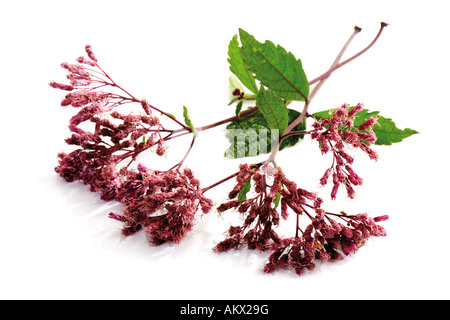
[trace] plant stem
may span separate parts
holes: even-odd
[[[163,111],[157,108],[152,105],[148,104],[150,108],[151,108],[164,115],[174,121],[178,124],[185,130],[191,131],[190,127],[186,126],[186,125],[179,121],[174,117]]]
[[[354,31],[342,49],[331,66],[329,70],[326,74],[328,74],[327,76],[321,77],[318,84],[315,86],[313,90],[308,97],[310,101],[311,101],[325,81],[332,74],[328,72],[336,67],[341,59],[343,55],[353,39],[361,30],[362,29],[356,26],[355,25]],[[312,84],[313,82],[309,83]]]
[[[210,129],[223,124],[226,123],[233,121],[241,117],[243,117],[259,109],[256,106],[252,108],[247,110],[240,113],[239,116],[235,116],[216,122],[212,124],[196,128],[197,132],[202,131]]]
[[[224,178],[221,180],[205,188],[202,188],[202,192],[204,193],[209,190],[231,179],[235,177],[240,173],[238,172],[237,172],[233,174],[228,176],[229,177]]]
[[[301,122],[306,115],[308,107],[311,101],[314,97],[325,81],[331,74],[339,64],[339,62],[348,47],[353,39],[362,29],[358,27],[354,27],[354,31],[341,50],[336,58],[327,72],[320,77],[319,82],[314,88],[310,94],[306,102],[301,115],[288,126],[285,132],[285,134],[289,133],[293,128]],[[310,85],[316,82],[311,80]]]
[[[183,164],[193,147],[196,137],[194,134],[192,141],[188,150],[182,160],[177,164],[168,170],[169,171],[175,169],[175,168],[179,169]]]
[[[129,100],[129,101],[138,103],[142,103],[142,100],[140,100],[136,98],[130,93],[122,87],[115,82],[105,71],[101,68],[97,62],[95,64],[98,69],[102,72],[105,77],[111,81],[111,83],[109,83],[105,82],[105,85],[110,85],[119,89],[128,95],[131,98],[124,97],[120,97],[125,100]],[[162,114],[174,121],[178,124],[184,129],[190,131],[190,128],[167,113],[149,104],[149,107]]]
[[[288,133],[281,136],[280,139],[280,144],[281,142],[281,141],[290,136],[301,135],[301,134],[305,135],[303,134],[308,134],[311,132],[309,131],[292,131]]]
[[[378,33],[372,42],[365,48],[353,56],[346,60],[340,63],[339,62],[343,55],[346,50],[353,39],[362,29],[358,27],[354,27],[354,31],[343,47],[328,71],[317,78],[309,82],[310,85],[319,82],[310,94],[309,99],[305,99],[305,104],[303,109],[299,117],[292,122],[286,129],[284,133],[284,137],[285,136],[290,133],[291,130],[301,122],[306,115],[308,110],[309,105],[312,99],[318,91],[325,81],[331,74],[333,72],[339,68],[355,59],[361,55],[369,49],[377,40],[380,36],[382,31],[388,24],[382,22],[381,27]],[[266,160],[265,164],[273,163],[275,165],[274,159],[279,150],[281,139],[274,148],[271,154],[267,160]]]
[[[332,68],[325,73],[318,77],[310,81],[310,85],[315,83],[319,81],[323,78],[327,77],[333,72],[339,68],[350,62],[358,57],[364,53],[373,46],[380,36],[384,28],[388,26],[388,24],[383,22],[382,21],[380,29],[378,33],[372,42],[365,48],[353,56],[342,62],[337,64],[334,68]]]
[[[111,82],[111,85],[116,87],[121,90],[129,96],[134,100],[139,101],[136,98],[123,88],[121,86],[117,85],[115,81],[101,68],[97,62],[95,62],[96,67],[102,72],[104,76],[108,78]]]
[[[201,188],[203,193],[225,182],[235,177],[239,174],[239,171],[235,173],[230,175],[215,183],[205,188]],[[250,166],[251,169],[255,168],[259,168],[263,163],[263,162],[255,164],[254,164]]]

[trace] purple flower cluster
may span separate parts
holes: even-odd
[[[194,176],[191,170],[186,168],[182,171],[172,170],[164,172],[152,171],[140,165],[137,173],[128,171],[123,174],[128,178],[120,200],[126,204],[123,214],[110,213],[110,217],[125,223],[122,233],[127,236],[132,234],[141,229],[145,231],[150,243],[158,245],[168,241],[176,243],[180,243],[186,233],[192,229],[195,215],[200,207],[204,214],[211,210],[213,204],[211,200],[206,198],[199,187],[199,181]]]
[[[220,205],[216,210],[220,213],[232,208],[237,208],[238,212],[245,216],[244,222],[242,226],[233,226],[228,230],[226,239],[215,246],[214,251],[221,252],[233,248],[239,248],[243,243],[250,249],[267,250],[271,240],[278,241],[279,237],[272,227],[279,224],[280,220],[280,216],[273,203],[280,188],[280,184],[283,177],[279,174],[274,174],[276,170],[270,167],[264,167],[258,170],[253,170],[246,164],[242,164],[237,178],[238,183],[229,195],[230,198],[238,197],[246,182],[251,179],[254,185],[255,196],[241,201],[238,199],[232,200]],[[266,181],[273,177],[273,182],[269,185]]]
[[[280,170],[265,165],[254,171],[247,165],[241,165],[236,186],[230,194],[230,198],[236,198],[243,190],[247,181],[251,180],[255,196],[244,200],[232,199],[218,207],[218,211],[222,212],[234,208],[243,216],[244,223],[240,226],[231,226],[227,232],[225,240],[217,244],[214,249],[219,252],[225,251],[233,248],[237,249],[244,245],[251,249],[255,249],[263,251],[272,251],[264,270],[269,273],[281,269],[293,269],[299,276],[304,269],[310,270],[314,269],[316,259],[323,262],[340,260],[345,256],[355,252],[366,243],[370,237],[386,236],[384,228],[376,223],[388,219],[388,215],[371,219],[367,214],[348,215],[342,212],[338,214],[327,212],[322,209],[322,199],[313,193],[298,187],[295,183],[286,178]],[[295,212],[296,218],[295,237],[283,238],[276,233],[274,229],[280,222],[280,217],[285,220],[289,215],[289,211]],[[302,230],[300,218],[305,219],[310,222]]]
[[[131,96],[125,96],[104,90],[108,87],[112,89],[120,88],[99,66],[90,46],[86,46],[87,57],[77,58],[78,64],[63,63],[62,67],[68,71],[67,75],[70,85],[51,82],[50,87],[68,91],[61,103],[62,107],[71,106],[80,111],[70,119],[69,129],[73,134],[64,141],[76,149],[69,153],[58,153],[59,163],[55,171],[68,182],[79,181],[89,186],[91,191],[98,193],[103,200],[117,200],[125,205],[124,214],[111,213],[109,216],[125,223],[123,235],[129,235],[143,228],[149,237],[149,241],[155,245],[169,240],[178,243],[181,239],[192,227],[195,214],[200,206],[204,213],[210,212],[212,201],[204,197],[198,181],[189,168],[180,171],[179,167],[164,171],[151,170],[140,164],[133,170],[130,166],[143,151],[152,150],[158,155],[163,155],[165,151],[162,133],[166,132],[160,123],[159,119],[152,114],[152,107],[144,100],[138,100]],[[139,106],[139,112],[118,112],[119,107],[131,103]],[[92,129],[88,131],[89,123]]]
[[[283,239],[280,243],[273,247],[274,251],[270,256],[264,270],[265,272],[270,273],[280,269],[287,269],[294,270],[300,276],[305,269],[310,271],[314,269],[316,265],[315,261],[327,262],[328,261],[332,262],[343,259],[343,256],[347,256],[358,251],[358,249],[364,245],[370,237],[377,237],[386,235],[385,229],[375,222],[387,220],[388,216],[383,216],[375,218],[370,218],[367,214],[347,215],[344,214],[338,215],[327,213],[323,213],[317,215],[311,219],[311,223],[303,230],[301,236],[294,237]],[[331,217],[334,216],[340,218],[345,224],[338,222]]]
[[[336,109],[329,119],[316,118],[316,120],[313,124],[313,129],[311,133],[311,138],[318,140],[321,151],[325,154],[331,151],[333,154],[333,162],[330,168],[327,169],[320,180],[321,185],[326,185],[331,176],[333,187],[331,193],[331,198],[335,199],[340,186],[343,185],[349,198],[354,198],[355,192],[353,186],[358,186],[362,184],[363,180],[354,171],[351,166],[355,159],[347,153],[349,148],[360,149],[367,153],[371,159],[378,160],[378,154],[368,146],[375,142],[377,138],[372,129],[378,120],[372,116],[357,127],[354,126],[355,117],[363,108],[361,103],[350,109],[348,105],[345,104]]]

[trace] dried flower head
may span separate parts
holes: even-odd
[[[373,132],[373,127],[378,119],[371,117],[356,128],[354,126],[355,116],[364,109],[361,103],[352,108],[345,104],[333,111],[329,119],[323,119],[317,118],[313,126],[314,130],[310,136],[318,141],[322,153],[327,153],[331,151],[333,154],[333,162],[331,167],[327,169],[320,180],[321,185],[326,185],[330,177],[332,177],[333,185],[330,198],[335,199],[340,186],[344,186],[349,198],[354,198],[355,194],[354,186],[358,186],[363,183],[363,179],[355,173],[351,166],[355,160],[349,153],[349,149],[360,149],[367,153],[372,160],[378,160],[378,154],[368,146],[376,141],[376,136]]]
[[[386,215],[372,219],[367,214],[349,215],[342,212],[338,214],[327,212],[322,208],[323,200],[314,193],[298,187],[296,183],[289,180],[280,170],[264,165],[257,170],[249,170],[250,166],[242,165],[236,178],[237,183],[230,195],[234,198],[218,207],[218,211],[222,212],[234,208],[243,216],[243,224],[239,226],[231,226],[226,233],[226,238],[214,247],[215,251],[220,252],[232,249],[238,249],[245,245],[248,249],[267,250],[273,251],[264,268],[264,272],[272,272],[281,269],[293,269],[299,276],[305,270],[313,270],[318,260],[323,262],[340,260],[345,256],[355,252],[372,236],[385,236],[385,229],[375,223],[389,219]],[[292,211],[296,216],[295,237],[282,238],[274,229],[280,224],[280,217],[285,220],[289,215],[288,211]],[[249,192],[244,186],[247,181],[251,181],[255,196],[247,198],[242,195],[243,190]],[[304,229],[301,225],[301,220],[309,221]],[[336,221],[337,216],[344,224]]]
[[[190,169],[179,170],[180,165],[167,171],[153,171],[138,163],[137,170],[129,167],[143,151],[153,149],[158,156],[165,154],[164,141],[161,133],[164,129],[158,118],[154,116],[147,101],[124,96],[104,90],[108,88],[113,89],[118,87],[103,70],[98,67],[98,62],[91,48],[89,44],[85,47],[88,57],[78,57],[77,64],[61,63],[62,67],[67,70],[70,85],[51,82],[50,87],[68,91],[61,103],[63,107],[70,106],[78,109],[78,113],[71,117],[69,127],[72,134],[65,142],[78,148],[68,154],[62,153],[58,154],[59,164],[54,170],[68,182],[79,181],[90,186],[91,191],[98,193],[103,200],[116,200],[126,205],[123,214],[111,213],[109,216],[125,223],[123,234],[130,235],[143,227],[151,243],[158,244],[167,241],[178,243],[193,226],[194,216],[200,207],[204,214],[211,210],[212,201],[204,196],[197,180]],[[118,111],[119,107],[133,102],[142,108],[142,112],[123,113]],[[85,129],[89,123],[92,130]],[[124,166],[120,167],[125,161],[129,162]]]
[[[213,204],[211,200],[205,197],[199,187],[199,182],[193,175],[191,170],[187,168],[182,171],[174,170],[163,172],[149,170],[137,175],[129,172],[126,191],[135,189],[135,193],[126,192],[121,195],[122,202],[126,204],[123,214],[111,213],[110,217],[125,223],[122,233],[129,236],[142,228],[147,235],[150,242],[155,245],[161,244],[167,241],[179,243],[192,228],[194,223],[194,217],[200,208],[204,214],[211,210]],[[134,188],[129,187],[134,184]]]

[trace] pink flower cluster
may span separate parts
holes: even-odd
[[[268,170],[264,167],[258,170],[252,169],[246,164],[241,164],[239,173],[236,178],[238,182],[229,195],[231,199],[237,197],[244,186],[245,182],[251,179],[254,185],[255,196],[242,201],[238,199],[232,200],[222,204],[217,208],[218,213],[223,212],[232,208],[237,208],[238,212],[245,216],[244,222],[242,226],[232,226],[228,231],[226,239],[215,246],[214,250],[220,252],[239,247],[244,243],[249,249],[268,250],[270,240],[278,241],[279,237],[272,227],[278,225],[280,221],[280,216],[278,212],[274,207],[273,203],[277,194],[280,189],[280,184],[283,176],[278,174],[274,175],[275,169],[268,167],[273,170]],[[266,177],[272,177],[274,181],[269,186]]]
[[[232,199],[218,207],[218,211],[222,212],[234,208],[243,216],[243,226],[231,226],[226,234],[226,238],[215,246],[215,250],[220,252],[245,245],[249,248],[264,251],[268,250],[273,251],[265,266],[264,271],[269,273],[281,269],[293,269],[299,276],[304,269],[310,270],[314,269],[316,259],[323,262],[340,260],[345,256],[355,252],[366,243],[370,237],[386,236],[384,228],[376,223],[389,219],[387,215],[371,219],[367,214],[348,215],[342,212],[338,214],[327,212],[322,209],[323,200],[315,194],[301,188],[287,178],[280,170],[265,165],[254,171],[247,165],[241,165],[236,186],[230,194],[230,198],[235,198],[243,189],[246,181],[251,179],[255,196],[244,200]],[[275,232],[275,227],[279,225],[280,218],[287,219],[290,211],[295,212],[296,220],[295,237],[283,238]],[[305,219],[310,223],[302,230],[300,218]]]
[[[331,176],[333,184],[330,198],[335,199],[340,186],[343,185],[349,198],[354,198],[355,192],[353,186],[358,186],[362,184],[363,180],[354,171],[351,166],[355,159],[347,153],[349,148],[360,149],[367,153],[370,158],[374,160],[378,160],[378,154],[368,146],[375,142],[377,138],[373,131],[373,127],[377,121],[376,117],[371,117],[357,127],[354,126],[355,116],[364,109],[361,103],[352,108],[345,104],[334,111],[330,118],[322,119],[317,117],[313,125],[313,129],[311,133],[311,138],[318,140],[321,151],[325,154],[331,151],[333,154],[333,162],[330,168],[327,169],[320,180],[321,185],[326,185]]]
[[[150,243],[157,244],[170,241],[178,243],[185,234],[191,229],[195,214],[200,206],[205,214],[212,208],[212,201],[204,197],[199,186],[199,182],[187,168],[182,171],[174,168],[167,171],[157,171],[148,169],[141,164],[137,164],[137,169],[131,169],[130,165],[136,161],[137,156],[146,150],[153,150],[160,156],[164,154],[164,139],[161,134],[164,130],[158,118],[153,115],[151,106],[145,101],[103,90],[108,87],[114,89],[119,88],[99,66],[90,46],[86,46],[87,57],[77,58],[78,64],[63,63],[62,67],[68,71],[67,75],[70,85],[51,82],[50,87],[68,91],[61,103],[64,107],[71,106],[80,111],[70,119],[69,129],[73,134],[65,140],[67,144],[74,146],[75,150],[69,153],[59,152],[59,164],[54,170],[68,182],[79,181],[89,186],[92,191],[98,193],[103,200],[117,200],[125,205],[123,216],[112,212],[110,216],[125,223],[123,234],[130,235],[142,227],[148,235]],[[118,107],[134,103],[140,107],[140,111],[135,113],[118,112]],[[88,131],[89,123],[92,129]]]
[[[160,172],[149,170],[140,165],[138,173],[128,171],[123,175],[128,176],[127,187],[122,189],[126,191],[118,197],[123,196],[122,202],[126,204],[123,214],[110,213],[110,217],[125,223],[122,233],[127,236],[134,233],[142,228],[148,237],[150,243],[158,245],[167,241],[179,243],[192,228],[195,215],[200,207],[204,214],[211,210],[213,204],[211,200],[206,198],[199,187],[199,181],[194,176],[191,170],[186,168],[182,171],[174,170]]]
[[[317,215],[311,219],[311,223],[304,229],[301,236],[293,237],[284,239],[274,247],[274,251],[269,257],[264,269],[265,272],[270,273],[280,269],[287,269],[294,270],[300,276],[305,269],[311,271],[316,267],[316,260],[323,262],[332,262],[343,259],[343,255],[347,256],[358,251],[358,249],[364,245],[370,237],[377,237],[386,235],[384,228],[375,223],[386,220],[388,216],[383,216],[375,218],[370,218],[367,214],[347,215],[342,214],[338,215],[327,213],[323,213]],[[336,221],[330,216],[338,216],[345,224]]]

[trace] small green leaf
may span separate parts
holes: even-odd
[[[227,59],[230,65],[230,69],[237,77],[242,83],[246,87],[252,92],[256,94],[258,90],[253,74],[248,70],[243,60],[241,49],[238,42],[237,35],[234,35],[228,47],[228,54],[229,58]]]
[[[305,101],[309,94],[309,84],[300,60],[296,59],[292,53],[288,53],[282,46],[275,46],[270,40],[263,43],[258,42],[255,38],[240,28],[239,33],[242,46],[242,54],[245,63],[255,75],[256,79],[260,81],[261,84],[274,91],[278,96],[287,100]]]
[[[183,108],[183,115],[185,124],[191,128],[192,133],[196,136],[198,135],[198,133],[195,129],[194,125],[193,125],[191,120],[189,116],[187,108],[184,105]]]
[[[241,190],[238,195],[238,200],[241,201],[245,201],[247,199],[246,196],[249,191],[250,191],[251,187],[251,178],[249,178],[244,184]]]
[[[379,111],[375,111],[371,112],[367,109],[363,109],[363,110],[357,113],[354,120],[354,129],[356,129],[364,122],[371,117],[377,117],[378,121],[373,127],[373,131],[377,138],[376,145],[391,145],[394,143],[400,142],[404,139],[410,136],[418,133],[418,131],[409,128],[401,129],[397,128],[395,124],[392,119],[383,117],[379,115]],[[333,110],[326,110],[320,112],[314,113],[314,116],[322,118],[329,119],[333,115]]]
[[[243,104],[243,100],[241,100],[237,103],[235,111],[236,116],[240,117],[239,116],[239,112],[240,114]]]
[[[276,209],[279,205],[281,198],[281,194],[278,192],[277,192],[275,197],[273,201],[274,205],[274,209]]]
[[[263,115],[267,121],[271,129],[278,129],[281,137],[288,125],[289,119],[288,109],[285,106],[283,100],[277,97],[274,93],[269,90],[264,90],[264,88],[261,88],[256,98],[256,102],[259,110]]]
[[[166,112],[166,114],[174,119],[176,119],[176,118],[173,114]],[[161,114],[162,116],[162,113]]]

